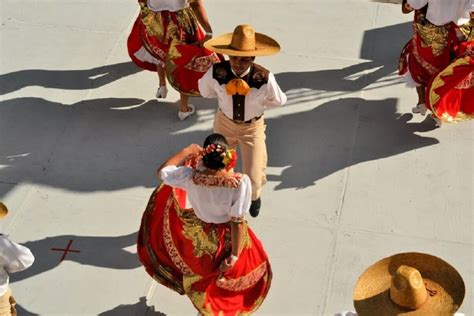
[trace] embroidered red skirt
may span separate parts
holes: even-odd
[[[249,227],[244,223],[242,247],[243,249],[234,267],[224,273],[219,270],[222,261],[230,255],[231,247],[230,227],[227,223],[223,224],[212,224],[206,223],[197,218],[192,209],[186,209],[182,207],[185,203],[185,192],[163,184],[153,192],[143,216],[137,243],[139,258],[148,273],[158,282],[181,294],[186,294],[199,312],[205,315],[237,315],[241,313],[252,313],[261,305],[267,294],[271,284],[272,273],[269,261],[261,243]]]
[[[426,106],[431,109],[434,115],[441,120],[445,122],[456,122],[474,118],[474,56],[465,56],[456,59],[447,67],[434,77],[428,86],[426,93]]]
[[[401,53],[399,63],[399,74],[403,76],[409,71],[411,77],[416,84],[421,85],[425,85],[440,71],[450,64],[451,57],[452,43],[454,39],[454,25],[450,24],[439,26],[434,25],[427,21],[422,13],[416,13],[413,25],[413,30],[414,34],[412,38],[404,47]]]
[[[214,63],[219,61],[218,55],[197,44],[205,38],[205,33],[191,8],[186,8],[177,12],[163,11],[155,12],[147,8],[145,4],[141,3],[141,11],[135,22],[127,42],[129,56],[136,65],[147,70],[156,71],[157,64],[167,67],[167,77],[173,87],[181,93],[198,96],[199,94],[197,82],[210,67]]]

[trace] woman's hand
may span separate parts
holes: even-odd
[[[183,149],[183,151],[187,154],[185,155],[199,154],[203,149],[200,145],[196,144],[191,144]]]
[[[225,272],[230,269],[234,266],[238,259],[238,257],[233,255],[232,255],[228,257],[221,263],[220,268],[220,270],[223,272]]]

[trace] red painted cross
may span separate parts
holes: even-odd
[[[64,260],[68,252],[72,252],[79,253],[81,252],[78,250],[76,250],[70,249],[71,243],[72,245],[73,240],[69,240],[68,245],[67,243],[66,249],[56,248],[51,248],[51,250],[56,251],[64,251],[64,252],[60,260],[60,262]]]

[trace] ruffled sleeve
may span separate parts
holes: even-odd
[[[249,210],[251,203],[251,183],[249,178],[247,175],[243,175],[241,179],[239,187],[234,191],[233,200],[233,204],[231,205],[230,216],[232,221],[238,222],[243,221],[244,217]]]
[[[171,186],[186,189],[190,180],[192,176],[192,169],[188,167],[184,166],[176,167],[178,166],[170,165],[172,166],[167,166],[162,169],[160,173],[160,176],[164,183]]]

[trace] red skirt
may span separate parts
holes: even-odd
[[[153,12],[141,2],[141,11],[135,22],[127,42],[129,56],[136,65],[146,70],[155,71],[158,64],[166,67],[167,78],[175,89],[182,93],[199,97],[198,81],[210,67],[214,63],[219,61],[218,55],[200,46],[199,42],[205,38],[205,33],[198,21],[192,9],[188,7],[182,10],[174,12],[167,11]],[[137,53],[144,49],[155,61],[145,58],[140,58]]]
[[[445,122],[456,122],[474,118],[474,56],[465,56],[456,59],[447,67],[437,74],[429,84],[426,91],[426,106],[431,109],[434,115],[441,120]]]
[[[450,64],[451,54],[455,37],[454,30],[454,24],[450,24],[439,26],[432,24],[426,19],[423,13],[417,12],[413,24],[413,30],[414,34],[412,38],[404,47],[401,53],[399,64],[399,75],[405,75],[409,72],[414,82],[420,85],[425,85],[440,71]]]
[[[205,315],[237,315],[241,313],[252,313],[261,305],[267,294],[271,284],[272,273],[269,261],[261,243],[249,227],[244,222],[243,233],[242,250],[238,260],[232,269],[222,273],[219,268],[222,261],[230,255],[231,247],[230,227],[227,223],[223,224],[209,224],[198,219],[192,209],[186,209],[182,207],[185,202],[185,192],[163,184],[153,192],[143,216],[138,238],[138,255],[147,272],[158,282],[181,294],[186,294],[199,312]]]

